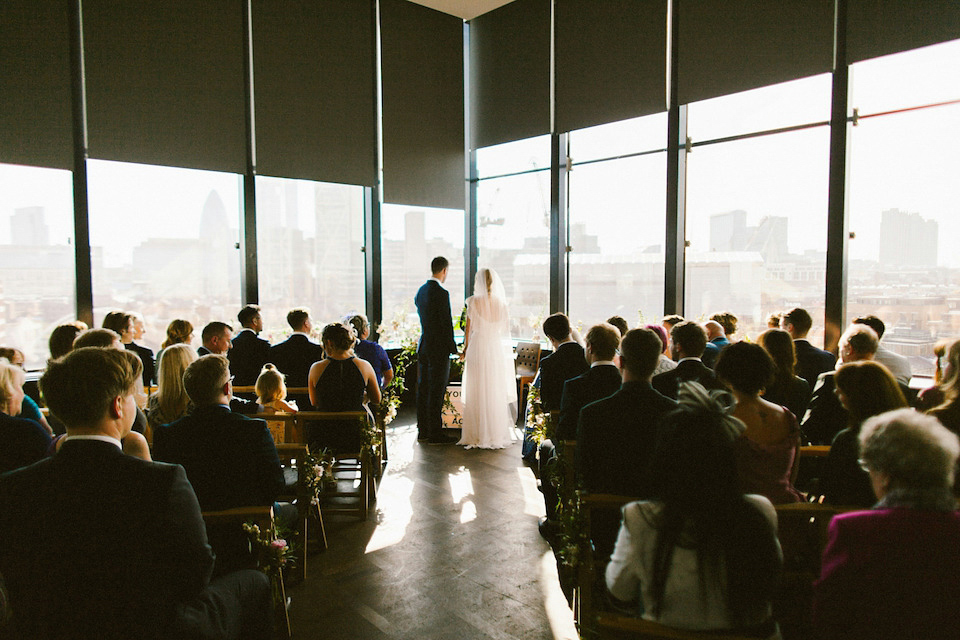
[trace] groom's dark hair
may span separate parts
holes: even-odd
[[[434,258],[431,262],[431,273],[434,274],[440,273],[443,269],[448,268],[449,262],[444,256],[439,256]]]

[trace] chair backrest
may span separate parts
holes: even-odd
[[[804,445],[799,448],[801,458],[802,457],[828,457],[830,450],[830,445]]]
[[[535,376],[539,366],[540,352],[540,344],[535,342],[518,342],[516,348],[516,372],[518,376],[525,377],[530,377]]]

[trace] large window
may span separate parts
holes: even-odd
[[[550,140],[548,136],[477,150],[477,163],[480,180],[478,184],[478,265],[498,271],[504,285],[511,317],[512,337],[528,339],[540,333],[542,321],[549,313],[549,291],[550,174],[549,170]]]
[[[281,341],[291,330],[286,321],[286,312],[295,307],[308,306],[318,331],[326,323],[340,320],[349,313],[363,312],[365,304],[364,284],[363,223],[363,187],[288,179],[257,177],[257,235],[259,294],[265,326],[263,337],[275,343]]]
[[[445,256],[450,263],[445,287],[450,291],[451,315],[460,316],[464,300],[464,215],[462,210],[438,209],[385,204],[382,208],[381,226],[382,234],[382,279],[384,323],[397,322],[406,327],[419,327],[414,298],[417,291],[430,275],[430,261],[437,256]]]
[[[572,168],[569,174],[568,277],[570,318],[575,323],[585,328],[619,314],[632,326],[658,321],[663,309],[666,170],[666,113],[586,129],[570,133],[570,153]]]
[[[75,251],[74,247],[72,174],[68,171],[0,164],[0,345],[19,349],[25,353],[25,364],[28,369],[42,368],[48,356],[47,343],[50,332],[59,324],[76,319],[75,290]]]
[[[730,311],[739,317],[738,337],[754,338],[766,328],[768,316],[802,305],[815,318],[811,342],[822,342],[823,333],[829,153],[829,129],[824,123],[810,128],[713,143],[693,138],[693,151],[688,155],[686,217],[685,316],[703,320],[717,312]],[[769,87],[689,105],[689,130],[728,135],[744,132],[743,111],[760,114],[779,109],[785,102],[793,105],[790,113],[812,120],[787,122],[778,116],[760,117],[755,122],[782,127],[817,123],[829,112],[830,80],[819,77]],[[712,117],[710,127],[698,122]],[[798,85],[809,91],[797,92]]]
[[[856,108],[857,120],[848,128],[850,149],[848,204],[850,232],[847,320],[866,313],[878,315],[888,326],[882,343],[888,348],[910,358],[914,374],[931,375],[934,371],[933,348],[938,341],[960,338],[960,256],[952,243],[960,234],[960,218],[957,214],[960,200],[960,150],[954,142],[960,138],[960,64],[960,40],[858,63],[852,67],[851,115]],[[951,100],[953,104],[931,106]]]
[[[241,177],[233,174],[103,161],[90,161],[88,166],[91,252],[93,260],[93,282],[95,322],[99,326],[105,313],[115,309],[140,312],[144,316],[146,333],[142,341],[155,351],[165,338],[166,325],[174,318],[183,318],[194,324],[197,346],[201,328],[209,321],[218,320],[234,324],[241,304],[239,233]]]

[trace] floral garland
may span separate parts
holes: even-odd
[[[321,450],[318,455],[313,453],[309,449],[304,461],[304,467],[300,475],[300,481],[311,497],[311,504],[315,506],[319,504],[319,498],[325,487],[335,485],[336,481],[333,472],[334,456],[326,449]]]
[[[400,351],[394,360],[394,376],[390,383],[382,390],[381,403],[376,407],[377,417],[384,425],[389,425],[395,418],[401,403],[402,395],[406,392],[405,377],[410,364],[415,356],[420,332],[418,324],[412,321],[410,311],[405,307],[396,312],[391,320],[378,327],[379,343],[382,347],[400,345]]]
[[[528,391],[526,425],[528,430],[531,434],[532,438],[538,445],[547,439],[551,438],[554,432],[555,426],[549,412],[545,412],[542,407],[539,389],[531,384]]]

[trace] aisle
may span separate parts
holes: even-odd
[[[464,450],[455,446],[428,446],[417,443],[413,416],[401,416],[389,430],[390,460],[374,510],[366,523],[344,517],[326,522],[330,549],[308,559],[308,581],[287,591],[293,600],[290,612],[295,639],[329,638],[374,640],[384,638],[461,639],[481,638],[538,640],[576,638],[571,615],[558,586],[555,562],[546,542],[537,533],[537,520],[543,513],[543,502],[532,473],[520,460],[520,443],[501,451]]]

